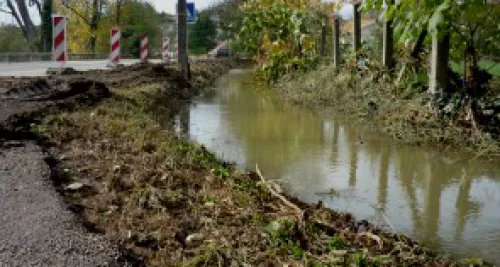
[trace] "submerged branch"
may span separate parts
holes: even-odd
[[[301,218],[303,214],[304,213],[302,209],[288,200],[282,195],[277,192],[271,187],[262,174],[257,164],[256,167],[256,172],[257,174],[260,178],[262,182],[262,183],[266,185],[271,194],[279,199],[287,206],[293,209],[299,216]]]

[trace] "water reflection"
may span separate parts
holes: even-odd
[[[281,179],[289,190],[305,201],[314,203],[321,200],[329,207],[354,213],[359,218],[365,218],[382,225],[390,224],[398,230],[403,231],[421,240],[427,244],[452,254],[477,256],[500,264],[500,213],[497,207],[500,203],[500,166],[494,162],[468,161],[465,155],[448,155],[430,148],[409,147],[394,143],[367,129],[354,127],[347,122],[332,118],[325,118],[302,108],[283,105],[265,90],[254,88],[247,74],[235,73],[221,80],[217,89],[197,99],[187,112],[182,112],[179,117],[181,128],[194,139],[204,144],[227,160],[234,161],[244,167],[252,168],[257,164],[268,178]]]

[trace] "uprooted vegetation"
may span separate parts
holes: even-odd
[[[171,117],[197,90],[189,90],[209,84],[212,79],[201,78],[195,74],[196,85],[188,85],[179,75],[163,84],[157,83],[134,87],[124,87],[112,89],[112,96],[97,106],[49,116],[32,129],[57,159],[62,174],[57,182],[74,210],[82,213],[92,228],[102,232],[152,266],[280,266],[286,264],[293,266],[379,265],[428,265],[433,266],[483,264],[480,260],[454,261],[446,257],[436,255],[404,236],[383,231],[364,221],[358,222],[351,215],[336,213],[322,207],[321,203],[315,206],[306,205],[285,196],[259,173],[244,172],[218,160],[202,146],[190,142],[174,134]]]
[[[460,146],[479,155],[499,156],[500,150],[500,136],[498,131],[500,123],[500,93],[494,89],[498,87],[498,81],[494,81],[489,84],[488,93],[478,100],[479,109],[475,118],[480,124],[479,129],[474,129],[468,113],[466,107],[461,106],[462,100],[460,92],[450,95],[442,102],[446,104],[440,109],[436,109],[432,104],[432,97],[426,91],[426,74],[411,73],[399,83],[395,82],[395,77],[382,69],[375,67],[363,70],[346,67],[340,70],[335,70],[333,66],[323,66],[314,71],[305,74],[299,73],[290,74],[281,79],[276,88],[279,96],[293,103],[306,106],[321,112],[326,112],[330,111],[357,118],[361,121],[373,121],[383,131],[404,142],[412,144],[420,144],[425,143],[436,144],[446,147]]]

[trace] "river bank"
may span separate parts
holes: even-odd
[[[0,221],[0,236],[3,241],[0,247],[0,265],[15,266],[144,266],[143,261],[137,258],[116,242],[112,242],[90,224],[77,209],[56,191],[61,188],[57,178],[63,173],[58,168],[58,160],[41,146],[40,140],[32,130],[32,126],[48,115],[93,106],[111,96],[110,88],[117,88],[125,84],[131,86],[178,79],[178,75],[170,76],[164,66],[150,65],[137,65],[105,71],[99,70],[40,78],[24,77],[12,77],[0,78],[0,207],[3,211]],[[195,68],[197,75],[193,85],[201,83],[205,85],[226,71],[232,66],[231,62],[212,60],[208,62],[198,61]],[[213,74],[203,69],[208,68]]]
[[[476,131],[472,125],[464,109],[457,109],[453,104],[457,104],[460,100],[450,100],[451,104],[443,109],[447,114],[437,112],[428,105],[430,96],[423,91],[419,91],[422,85],[418,77],[406,79],[400,84],[396,85],[394,77],[383,71],[375,68],[368,70],[356,70],[345,67],[338,71],[331,66],[322,66],[316,70],[306,73],[293,73],[282,78],[275,87],[278,96],[287,101],[296,104],[305,106],[321,113],[341,114],[357,121],[361,124],[375,125],[379,130],[402,142],[415,145],[425,144],[438,146],[443,149],[456,149],[465,150],[476,156],[492,156],[496,157],[500,155],[500,139],[498,130],[500,123],[500,95],[498,95],[498,81],[490,82],[489,93],[479,99],[480,115],[475,118],[481,123]]]
[[[55,183],[74,211],[84,217],[88,227],[102,234],[150,266],[214,266],[258,266],[267,265],[272,266],[288,264],[292,266],[366,265],[391,265],[412,264],[438,266],[481,264],[480,260],[455,261],[447,257],[436,255],[405,236],[384,231],[364,221],[356,221],[352,215],[334,212],[319,205],[307,205],[287,196],[276,186],[268,182],[258,173],[238,170],[232,165],[220,161],[202,146],[191,142],[175,133],[173,118],[191,98],[232,66],[220,62],[218,66],[200,68],[193,71],[195,83],[189,84],[173,69],[160,68],[156,70],[169,78],[164,82],[111,88],[109,96],[96,105],[48,116],[30,129],[58,163],[54,167],[57,172]]]

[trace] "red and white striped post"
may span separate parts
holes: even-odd
[[[168,37],[164,37],[163,39],[163,43],[162,50],[163,60],[167,61],[169,60],[170,44],[170,39]]]
[[[140,49],[140,54],[141,62],[143,63],[147,63],[148,59],[148,36],[147,34],[143,34],[142,36],[141,34]]]
[[[66,30],[67,19],[65,16],[57,15],[52,16],[53,37],[52,52],[53,60],[60,63],[64,66],[68,60],[67,53]]]
[[[174,52],[173,50],[174,54],[174,57],[177,58],[178,54],[178,40],[177,37],[174,41]]]
[[[115,27],[111,29],[110,51],[110,60],[111,64],[115,66],[119,64],[120,60],[120,55],[121,37],[121,33],[120,29]]]

